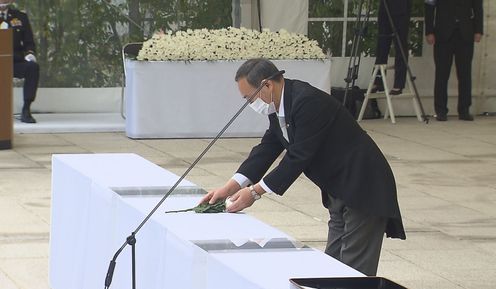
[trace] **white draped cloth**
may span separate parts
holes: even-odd
[[[243,99],[238,90],[234,77],[237,70],[244,61],[223,61],[209,62],[205,61],[183,62],[150,62],[126,60],[126,86],[125,91],[126,135],[131,138],[178,138],[189,137],[193,138],[214,137],[224,126],[227,122],[244,103]],[[284,77],[303,80],[329,93],[331,85],[331,60],[280,60],[274,62],[278,68],[286,71]],[[267,117],[259,115],[247,107],[226,132],[224,136],[233,137],[256,137],[261,136],[268,126]]]

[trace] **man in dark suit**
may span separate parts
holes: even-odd
[[[412,2],[411,0],[379,0],[380,2],[378,17],[378,37],[376,53],[376,59],[375,64],[387,64],[387,62],[392,40],[395,46],[395,75],[393,88],[390,93],[392,95],[398,95],[402,93],[406,80],[407,66],[401,54],[400,48],[400,44],[406,55],[404,56],[408,57],[408,36]],[[376,75],[374,92],[383,90],[383,82],[380,74]],[[394,27],[400,39],[401,43],[399,43],[393,34],[393,30],[387,13],[385,5],[388,7]]]
[[[434,57],[436,69],[435,77],[434,100],[434,104],[437,121],[446,121],[448,112],[447,103],[447,87],[452,63],[454,56],[458,82],[458,115],[460,120],[473,121],[473,117],[469,112],[472,96],[471,92],[472,88],[472,73],[471,68],[474,49],[474,42],[480,42],[483,31],[483,5],[482,0],[426,0],[425,9],[425,27],[426,39],[429,44],[434,44]]]
[[[27,123],[34,123],[37,121],[32,117],[30,108],[31,104],[35,99],[38,86],[39,76],[39,66],[36,62],[35,51],[35,45],[32,31],[28,16],[24,13],[8,6],[13,1],[5,0],[0,0],[0,24],[2,24],[13,30],[14,56],[14,77],[19,78],[25,78],[23,94],[24,102],[21,115],[21,121]]]
[[[299,176],[303,173],[320,188],[323,205],[330,211],[329,232],[326,253],[348,265],[368,275],[376,275],[377,268],[384,232],[390,237],[406,239],[397,199],[396,188],[393,173],[380,150],[369,136],[360,127],[346,109],[328,94],[302,81],[285,79],[281,75],[269,81],[252,102],[250,106],[258,112],[268,116],[270,124],[259,144],[253,148],[248,157],[241,165],[235,175],[222,187],[208,193],[201,202],[215,202],[229,197],[233,203],[226,209],[230,212],[236,212],[250,206],[265,193],[283,194]],[[246,98],[265,80],[279,71],[274,64],[266,59],[253,59],[245,62],[237,71],[236,78],[240,92]],[[280,163],[270,172],[266,174],[271,165],[285,149],[285,154]]]

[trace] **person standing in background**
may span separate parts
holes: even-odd
[[[407,65],[402,56],[400,49],[402,48],[408,59],[408,36],[410,19],[412,4],[411,0],[380,0],[378,16],[378,36],[376,58],[375,64],[387,64],[388,57],[390,50],[392,40],[395,46],[395,73],[393,89],[390,92],[391,95],[398,95],[402,93],[406,81]],[[375,79],[373,93],[384,90],[382,78],[379,72]],[[394,28],[398,34],[401,43],[398,43],[397,39],[393,33],[393,29],[390,25],[394,25]],[[392,22],[391,24],[386,9],[385,4],[387,4],[391,17]]]
[[[0,0],[0,23],[1,25],[13,30],[14,68],[14,77],[24,79],[23,97],[24,101],[21,116],[21,121],[27,123],[36,123],[36,120],[32,117],[30,108],[36,97],[39,79],[39,66],[36,62],[35,51],[35,44],[33,39],[33,35],[30,23],[27,14],[11,7],[13,1],[9,0]]]
[[[474,48],[474,42],[480,42],[483,31],[483,0],[425,0],[425,31],[427,44],[434,45],[434,57],[436,70],[435,75],[434,100],[434,105],[437,121],[446,121],[448,112],[447,103],[448,96],[447,91],[452,62],[454,56],[458,83],[458,119],[466,121],[473,121],[474,117],[469,112],[472,96],[472,63]]]

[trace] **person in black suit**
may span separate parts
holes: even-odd
[[[36,97],[39,78],[39,66],[36,62],[35,51],[35,44],[33,39],[33,35],[30,23],[27,14],[8,6],[12,3],[12,1],[0,0],[0,24],[3,22],[9,28],[13,29],[14,59],[14,78],[25,78],[23,93],[24,102],[21,115],[21,121],[27,123],[34,123],[37,121],[32,117],[30,108]]]
[[[454,56],[458,82],[458,115],[460,120],[473,121],[473,117],[469,112],[472,96],[471,92],[472,90],[472,73],[471,68],[474,49],[474,42],[480,42],[483,31],[483,5],[482,0],[425,0],[425,31],[427,43],[434,46],[434,57],[436,69],[435,76],[434,99],[434,104],[437,121],[446,121],[448,112],[447,103],[447,86],[453,60]]]
[[[303,81],[286,79],[281,76],[269,81],[256,97],[250,106],[258,112],[268,116],[270,124],[259,144],[253,148],[248,157],[241,165],[234,176],[221,188],[211,191],[202,199],[200,203],[212,203],[229,197],[232,204],[227,208],[228,212],[236,212],[250,206],[266,192],[282,195],[302,173],[320,188],[323,205],[330,211],[329,232],[326,253],[352,267],[368,275],[376,274],[384,233],[389,237],[406,239],[398,204],[394,176],[384,156],[371,138],[360,127],[348,111],[336,100],[328,94]],[[252,59],[247,61],[238,69],[235,79],[241,94],[246,98],[268,77],[278,72],[277,66],[265,59]],[[273,170],[266,174],[272,164],[284,150],[286,151],[281,161]]]
[[[390,93],[392,95],[397,95],[401,94],[405,85],[406,81],[407,65],[402,57],[400,45],[408,58],[408,36],[412,2],[411,0],[380,0],[378,16],[378,35],[375,64],[387,64],[388,57],[390,50],[392,40],[395,47],[395,74],[393,88]],[[375,80],[373,92],[384,91],[383,82],[380,73],[378,73]],[[393,24],[401,42],[400,44],[393,34],[393,30],[385,6],[386,4],[389,10]]]

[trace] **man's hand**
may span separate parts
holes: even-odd
[[[480,42],[482,38],[482,34],[480,33],[475,33],[474,36],[474,42],[478,43]]]
[[[235,181],[231,179],[222,187],[217,189],[215,189],[209,192],[201,199],[200,204],[207,203],[213,204],[220,200],[224,200],[228,197],[232,195],[240,189],[240,188],[239,184]]]
[[[255,200],[252,195],[249,188],[248,187],[240,190],[230,197],[229,199],[232,203],[230,206],[226,207],[226,211],[230,213],[241,211],[246,208],[252,206],[255,201]]]
[[[27,54],[25,57],[25,60],[29,62],[36,62],[37,59],[36,58],[33,54],[29,53],[31,54]]]
[[[435,44],[435,35],[433,34],[430,34],[426,35],[426,40],[429,45],[431,45]]]
[[[220,200],[224,200],[232,194],[229,191],[226,186],[213,190],[209,192],[201,199],[200,204],[209,203],[209,204],[213,204]]]

